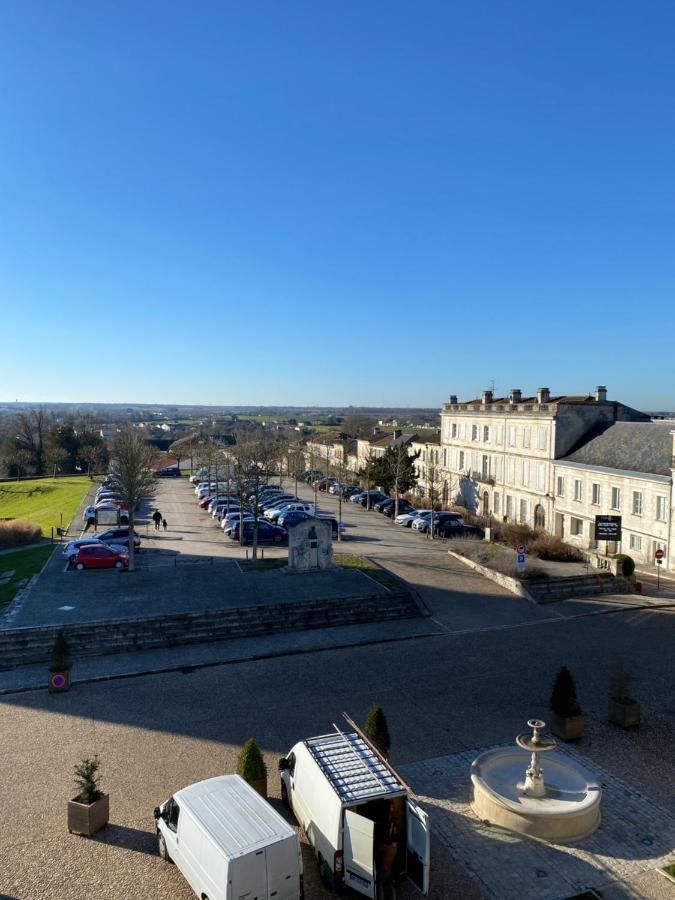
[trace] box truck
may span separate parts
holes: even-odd
[[[204,780],[180,790],[155,810],[159,854],[165,860],[174,862],[200,900],[297,900],[303,896],[301,851],[297,832],[250,785],[237,775],[227,775]]]
[[[308,739],[296,744],[279,763],[282,799],[288,804],[306,833],[316,855],[322,880],[326,886],[338,890],[346,886],[367,897],[391,896],[391,888],[406,878],[425,895],[429,889],[429,833],[428,816],[414,801],[412,793],[404,781],[361,733],[343,733],[336,729],[336,733]]]

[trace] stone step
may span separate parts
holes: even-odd
[[[77,624],[63,626],[74,657],[207,642],[231,638],[387,620],[420,616],[420,610],[409,591],[359,597],[278,603],[172,615]],[[47,661],[60,626],[45,626],[36,628],[16,628],[0,632],[0,667],[6,668],[18,665]]]

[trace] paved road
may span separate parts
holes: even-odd
[[[0,772],[3,787],[0,808],[0,891],[14,897],[51,900],[71,898],[189,898],[179,874],[153,856],[151,808],[177,788],[198,779],[233,770],[238,748],[253,734],[264,748],[271,773],[280,754],[299,739],[331,729],[345,709],[362,721],[371,702],[381,702],[388,716],[393,743],[393,762],[398,765],[512,740],[532,715],[545,715],[553,674],[563,662],[572,668],[587,721],[581,751],[675,812],[675,761],[668,748],[675,746],[672,645],[675,637],[675,616],[665,612],[639,611],[524,627],[431,637],[420,640],[216,667],[198,671],[79,686],[66,695],[54,696],[42,691],[0,698]],[[105,844],[69,837],[64,827],[65,801],[71,794],[71,768],[82,756],[100,753],[114,828],[102,835]],[[606,725],[606,687],[611,667],[618,658],[628,662],[635,677],[634,693],[643,704],[644,724],[636,734]],[[437,840],[434,851],[432,897],[472,898],[482,894]],[[308,900],[323,896],[308,858]]]

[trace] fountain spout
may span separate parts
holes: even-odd
[[[545,721],[533,719],[528,721],[528,726],[533,729],[533,735],[521,734],[515,739],[518,746],[531,752],[531,758],[530,763],[525,773],[525,779],[522,785],[522,793],[529,797],[540,798],[546,796],[546,789],[544,781],[544,773],[539,763],[538,754],[553,751],[557,743],[550,737],[542,737],[540,733],[545,728]]]

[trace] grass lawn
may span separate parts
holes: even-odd
[[[7,571],[14,570],[14,574],[9,583],[0,587],[0,607],[11,600],[20,588],[19,581],[25,578],[29,578],[41,570],[54,548],[51,544],[35,547],[4,554],[0,554],[0,574]]]
[[[239,565],[242,571],[245,572],[270,570],[282,568],[288,565],[288,558],[269,558],[271,559],[247,560],[240,560]]]
[[[675,862],[670,864],[663,867],[662,871],[675,880]]]
[[[73,476],[55,479],[42,479],[0,483],[0,517],[26,519],[40,526],[45,537],[50,537],[51,529],[60,526],[62,513],[64,528],[70,522],[93,482],[86,476]]]
[[[387,588],[394,591],[401,590],[401,584],[388,573],[382,569],[374,565],[367,560],[355,555],[349,554],[340,554],[336,553],[333,557],[333,562],[337,565],[344,568],[355,568],[363,570],[367,575]]]

